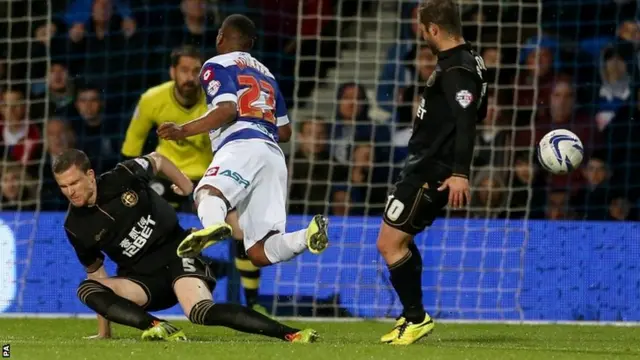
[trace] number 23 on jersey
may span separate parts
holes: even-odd
[[[238,97],[238,107],[239,117],[249,117],[263,119],[274,124],[276,123],[276,118],[274,114],[275,106],[275,92],[273,87],[266,80],[259,80],[255,77],[250,75],[237,75],[239,85],[247,89]]]

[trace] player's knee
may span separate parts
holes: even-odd
[[[103,294],[113,293],[113,290],[108,287],[100,282],[92,279],[88,279],[81,282],[78,287],[77,292],[78,297],[82,303],[87,304],[90,297],[98,295]]]
[[[207,320],[209,316],[209,312],[213,309],[215,310],[215,305],[213,301],[209,299],[205,299],[198,302],[191,308],[188,315],[189,321],[195,324],[202,325],[207,325],[210,321]]]
[[[378,252],[384,256],[386,254],[390,252],[391,247],[388,240],[380,236],[377,240],[376,244]]]
[[[248,258],[254,266],[259,267],[263,267],[271,265],[270,261],[266,255],[264,248],[264,241],[260,241],[254,245],[246,251]]]
[[[228,202],[227,200],[219,189],[213,186],[209,185],[204,185],[197,191],[194,198],[195,198],[196,207],[201,203],[204,198],[209,197],[218,197],[225,201],[225,203],[229,203]]]
[[[392,254],[403,249],[407,247],[411,238],[411,237],[385,224],[381,228],[379,236],[376,243],[378,250],[383,257],[387,254]]]

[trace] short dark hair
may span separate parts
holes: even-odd
[[[12,86],[5,88],[3,92],[4,94],[11,93],[18,93],[23,99],[26,98],[26,94],[27,94],[25,87],[26,86],[14,84]]]
[[[301,132],[304,130],[305,126],[312,124],[319,124],[326,127],[328,123],[324,117],[320,116],[314,116],[299,122],[298,123],[298,131]]]
[[[91,164],[89,159],[87,155],[83,151],[76,149],[68,149],[60,153],[57,157],[52,164],[52,172],[55,174],[59,174],[66,171],[72,167],[75,166],[83,172],[87,172],[91,168]]]
[[[82,82],[83,83],[79,83],[76,89],[76,95],[78,95],[81,93],[90,91],[94,91],[99,95],[97,96],[102,97],[102,91],[100,87],[96,85],[95,84]]]
[[[426,0],[421,7],[419,11],[420,22],[427,27],[431,24],[437,25],[453,36],[459,37],[462,36],[462,28],[461,19],[458,6],[456,2],[452,0]]]
[[[179,63],[182,57],[187,57],[196,59],[201,62],[203,61],[201,52],[193,46],[189,45],[183,45],[183,46],[176,48],[171,52],[170,59],[172,67],[176,67]]]
[[[234,14],[229,16],[225,19],[223,23],[223,27],[228,27],[232,29],[237,33],[239,40],[241,46],[246,49],[250,49],[257,37],[257,31],[256,27],[254,23],[251,19],[244,15],[240,14]]]

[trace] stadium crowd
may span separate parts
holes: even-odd
[[[0,29],[11,41],[0,43],[1,137],[3,156],[0,209],[23,209],[64,210],[67,204],[60,197],[48,165],[63,148],[76,147],[86,151],[98,172],[106,170],[122,159],[121,148],[131,115],[142,92],[168,80],[169,52],[178,46],[187,44],[200,48],[205,58],[215,55],[215,40],[222,17],[239,11],[253,18],[261,32],[254,55],[275,73],[289,106],[305,107],[305,101],[335,65],[342,49],[335,36],[340,28],[353,26],[353,15],[374,16],[374,1],[302,0],[304,17],[298,18],[298,0],[127,0],[72,0],[55,2],[49,10],[45,2],[32,0],[5,4],[3,16],[25,20],[0,23]],[[448,215],[479,218],[506,218],[618,220],[640,220],[640,151],[640,130],[635,115],[640,112],[639,61],[640,13],[636,2],[618,0],[544,1],[541,13],[527,6],[538,2],[523,0],[499,5],[463,6],[464,38],[477,45],[490,72],[490,106],[487,116],[478,127],[473,181],[474,195],[469,210]],[[435,68],[436,56],[417,40],[417,1],[402,2],[403,21],[398,41],[389,47],[375,90],[354,81],[339,85],[334,116],[294,119],[297,131],[289,157],[291,185],[289,211],[294,214],[377,215],[383,210],[388,188],[395,179],[406,154],[412,123],[425,83]],[[536,165],[534,145],[549,129],[566,128],[578,134],[585,146],[585,159],[581,168],[567,176],[549,176]],[[388,114],[387,122],[373,120],[369,114],[374,107]],[[151,135],[144,149],[151,151],[156,143]],[[296,68],[296,52],[304,57]],[[305,37],[296,42],[298,28]],[[53,14],[51,23],[46,20],[49,11]],[[336,21],[336,13],[346,21]],[[536,24],[542,22],[542,35]]]

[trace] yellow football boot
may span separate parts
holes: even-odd
[[[286,336],[286,340],[292,343],[312,343],[318,340],[319,336],[315,330],[311,329],[304,329],[296,333],[292,334]]]
[[[406,321],[406,319],[402,316],[395,320],[396,321],[391,331],[390,331],[384,335],[380,338],[380,341],[384,343],[388,343],[397,338],[399,329]]]
[[[142,334],[141,339],[145,341],[168,341],[172,342],[179,341],[186,341],[187,339],[183,331],[168,322],[164,321],[156,321],[152,327],[146,330]]]
[[[425,313],[425,317],[423,321],[415,324],[408,321],[405,321],[398,329],[398,336],[389,343],[395,345],[409,345],[430,334],[434,329],[435,325],[433,321],[429,315]]]
[[[225,223],[214,225],[191,233],[178,245],[177,252],[177,256],[183,258],[191,258],[196,257],[206,248],[224,239],[231,237],[232,227]]]
[[[307,247],[311,253],[315,254],[319,254],[323,252],[328,246],[329,241],[328,236],[328,220],[325,216],[319,215],[315,215],[309,225],[307,229],[305,234],[307,242]]]

